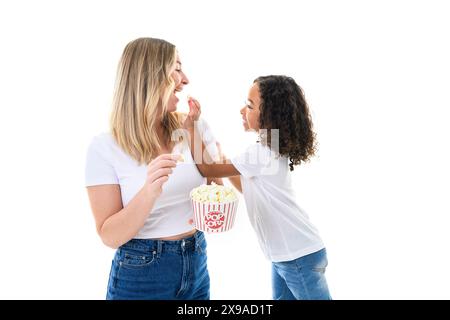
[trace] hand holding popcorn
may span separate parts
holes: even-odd
[[[184,129],[190,129],[194,127],[194,123],[200,118],[201,112],[201,107],[199,102],[195,99],[189,96],[188,97],[189,112],[183,124]]]
[[[146,181],[144,187],[153,195],[158,197],[161,193],[163,184],[168,181],[169,177],[173,170],[176,166],[176,162],[180,159],[180,155],[170,154],[162,154],[151,161],[147,166],[147,174]]]

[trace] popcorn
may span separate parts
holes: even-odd
[[[237,210],[238,199],[236,194],[232,188],[219,185],[213,183],[212,185],[202,185],[192,190],[190,195],[194,214],[194,224],[196,229],[209,233],[216,233],[228,231],[233,227]]]
[[[233,201],[237,200],[237,196],[232,188],[220,185],[214,183],[211,185],[202,185],[196,188],[191,191],[191,198],[196,201],[204,203],[209,202],[220,203]]]

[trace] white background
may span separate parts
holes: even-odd
[[[448,246],[450,242],[449,166],[450,49],[449,42],[450,12],[445,1],[275,1],[164,1],[2,1],[0,5],[0,136],[1,142],[0,191],[0,299],[104,299],[113,250],[104,246],[96,233],[84,186],[84,165],[86,149],[92,137],[107,129],[117,62],[126,43],[140,36],[160,37],[176,44],[191,82],[185,91],[201,100],[204,118],[209,122],[228,155],[233,155],[251,139],[242,132],[239,110],[253,79],[260,75],[285,74],[293,76],[304,89],[311,108],[320,146],[318,157],[293,173],[299,201],[319,229],[327,246],[329,263],[327,274],[330,289],[334,299],[449,299],[450,261]],[[263,257],[241,201],[237,225],[228,234],[208,236],[212,299],[271,299],[270,264]],[[186,111],[188,106],[181,102],[178,109]]]

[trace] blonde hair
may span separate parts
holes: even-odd
[[[167,108],[168,101],[175,88],[175,82],[170,75],[176,62],[176,49],[174,45],[164,40],[152,38],[139,38],[127,44],[124,50],[118,67],[110,125],[112,135],[121,148],[140,164],[147,164],[158,154],[163,145],[171,145],[172,132],[180,127],[180,116],[177,112],[168,113]],[[163,142],[159,139],[156,130],[157,119],[161,119],[164,132]]]

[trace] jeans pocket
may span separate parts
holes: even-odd
[[[115,289],[117,281],[117,277],[119,265],[116,261],[117,260],[113,259],[111,265],[111,266],[108,283],[107,298],[108,300],[108,296],[111,290],[114,289]]]
[[[207,251],[206,247],[198,246],[198,253],[201,255],[207,255]]]
[[[316,266],[318,267],[314,267],[313,266],[312,271],[322,273],[322,274],[325,273],[326,269],[326,265],[325,267]]]
[[[196,251],[201,255],[207,255],[207,247],[206,240],[204,239],[202,239],[196,243]]]
[[[325,256],[321,261],[317,262],[312,268],[312,271],[318,272],[324,274],[326,270],[327,265],[328,267],[328,262]]]
[[[130,252],[124,251],[122,259],[120,259],[119,264],[121,267],[132,268],[136,269],[137,268],[142,268],[153,264],[156,260],[156,251],[151,252],[147,253],[140,253]]]

